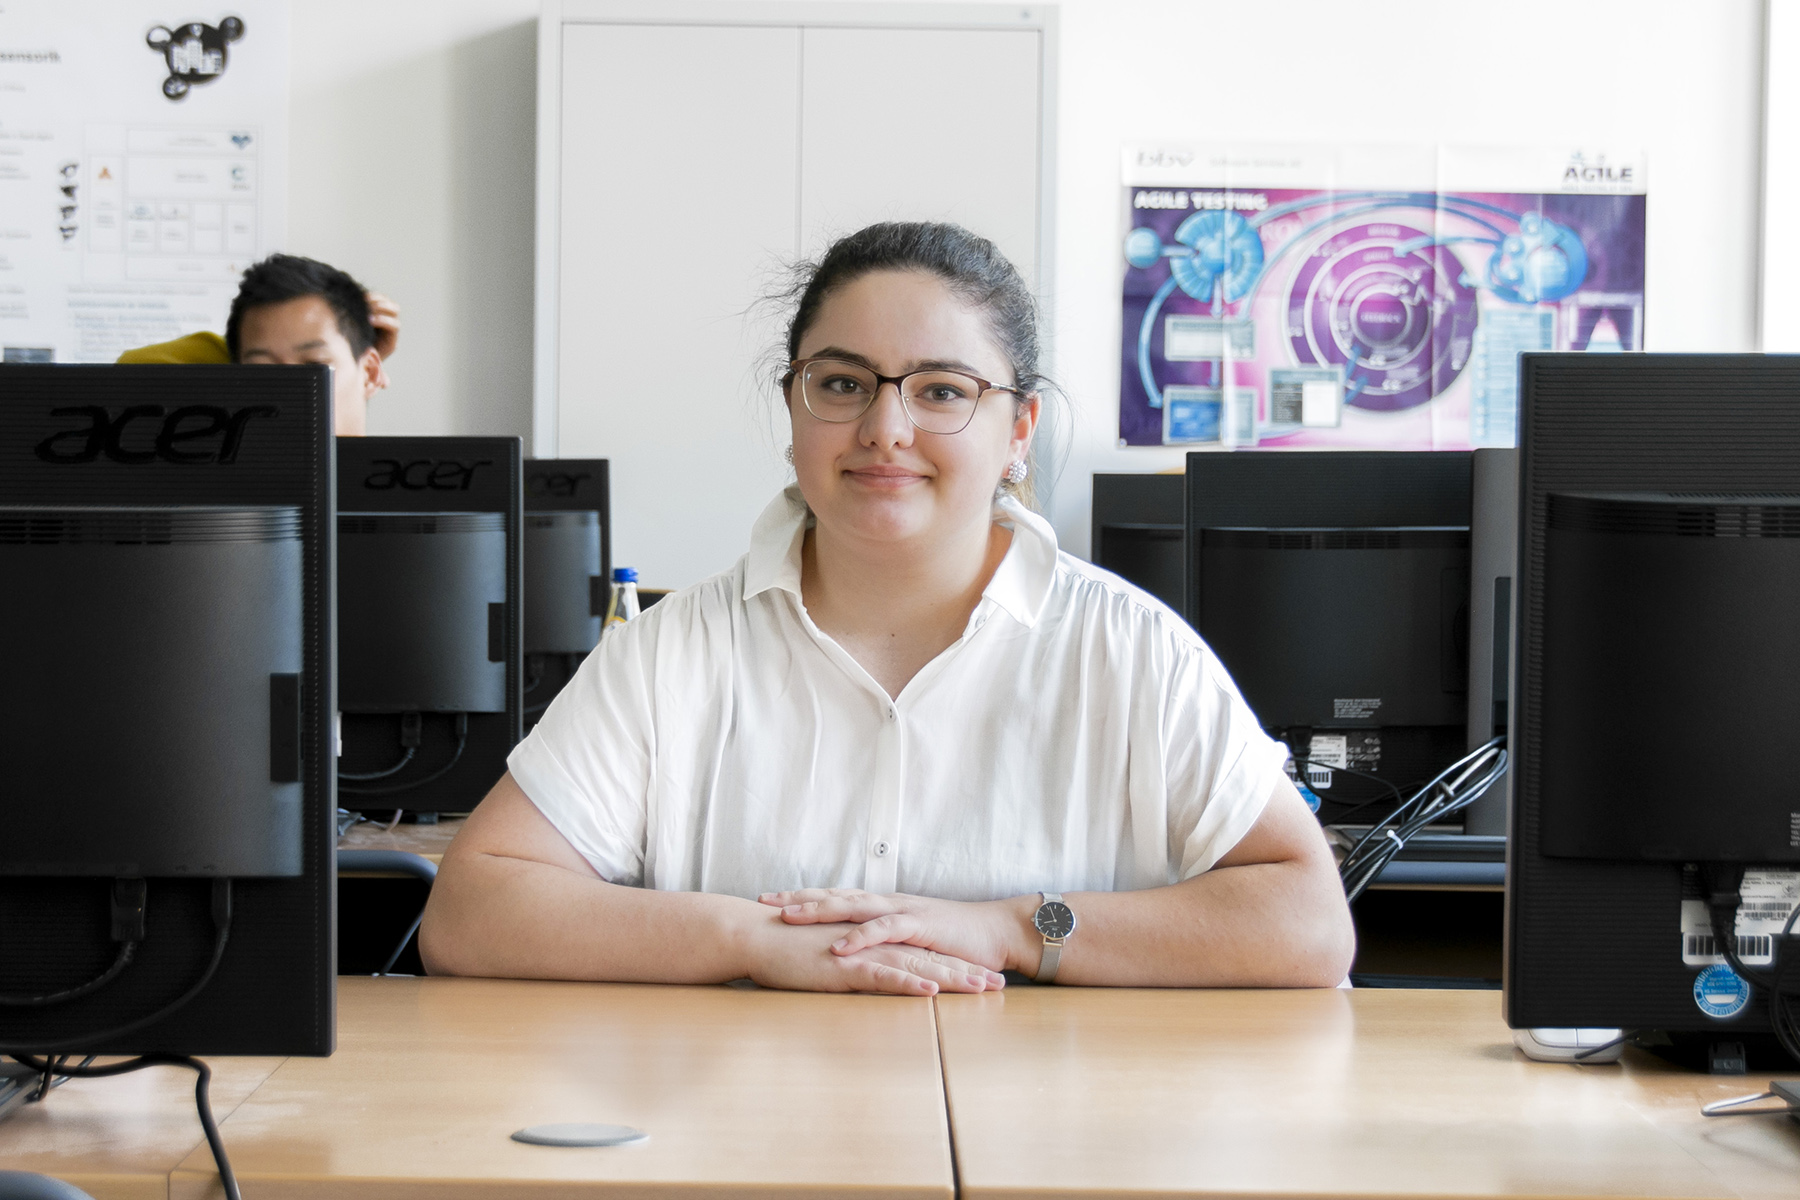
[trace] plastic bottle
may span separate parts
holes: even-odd
[[[637,617],[640,612],[639,599],[637,589],[637,572],[634,568],[620,567],[613,570],[610,597],[601,633]]]

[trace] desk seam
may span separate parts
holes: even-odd
[[[949,1150],[952,1179],[952,1200],[961,1200],[963,1191],[960,1173],[960,1166],[948,1079],[948,1063],[943,1041],[943,1026],[939,1016],[939,1003],[941,992],[930,997],[930,1016],[934,1041],[937,1047],[940,1082],[943,1094],[946,1141]]]

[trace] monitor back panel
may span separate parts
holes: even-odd
[[[1185,479],[1179,474],[1096,473],[1093,477],[1091,536],[1093,562],[1156,596],[1177,612],[1184,612],[1185,573],[1183,519]]]
[[[1648,492],[1800,495],[1800,357],[1748,355],[1638,355],[1526,354],[1521,363],[1521,442],[1517,615],[1510,739],[1514,760],[1506,929],[1506,1016],[1513,1027],[1624,1027],[1728,1035],[1769,1029],[1760,992],[1736,1018],[1719,1022],[1701,1011],[1693,989],[1700,967],[1684,964],[1680,923],[1684,876],[1681,864],[1551,858],[1543,854],[1540,773],[1543,720],[1545,565],[1550,493]],[[1729,745],[1706,751],[1729,755]],[[1781,736],[1771,730],[1744,736]]]
[[[1259,660],[1246,662],[1238,682],[1255,707],[1258,690],[1270,698],[1256,716],[1299,755],[1349,766],[1379,779],[1309,769],[1308,782],[1329,806],[1320,813],[1327,822],[1392,794],[1392,788],[1428,778],[1461,754],[1466,663],[1459,644],[1443,644],[1459,630],[1453,611],[1446,622],[1445,606],[1466,604],[1471,456],[1465,452],[1285,452],[1189,453],[1185,479],[1185,616],[1204,638],[1213,600],[1229,609],[1236,584],[1218,576],[1238,573],[1244,531],[1315,530],[1290,566],[1272,562],[1283,556],[1262,552],[1265,588],[1268,572],[1295,572],[1286,657],[1321,664],[1321,679],[1350,664],[1367,642],[1400,639],[1419,668],[1406,672],[1407,704],[1389,704],[1379,688],[1334,694],[1321,714],[1318,704],[1277,711],[1285,686],[1258,683],[1252,676]],[[1378,575],[1390,594],[1384,603],[1363,591],[1370,611],[1347,613],[1330,603],[1334,587],[1353,585],[1355,573]],[[1396,604],[1415,615],[1404,634],[1395,632]],[[1360,530],[1388,531],[1375,540],[1331,534]],[[1268,642],[1265,631],[1240,635],[1239,644]],[[1332,639],[1327,629],[1347,622],[1355,628]],[[1318,742],[1320,729],[1329,731],[1330,743]],[[1241,672],[1221,650],[1227,669]]]
[[[608,459],[527,459],[524,463],[524,510],[528,522],[532,514],[591,512],[597,515],[599,540],[599,573],[592,587],[588,610],[595,616],[603,616],[608,598],[612,566],[610,523],[610,475]],[[523,727],[528,733],[576,671],[586,655],[563,653],[534,653],[528,639],[524,668]],[[526,551],[527,578],[533,573],[528,535]],[[530,606],[537,602],[527,593],[527,629],[531,621]]]
[[[508,437],[367,437],[337,439],[338,507],[341,514],[464,514],[485,520],[499,518],[504,599],[492,611],[491,625],[477,634],[471,654],[502,669],[499,701],[462,714],[432,710],[419,714],[415,748],[405,768],[379,778],[340,782],[338,804],[365,812],[467,812],[475,807],[504,772],[506,757],[521,736],[522,579],[521,558],[523,474],[520,439]],[[389,770],[404,753],[406,715],[396,711],[343,712],[342,774],[372,775]],[[457,720],[466,720],[466,739],[457,750]],[[340,612],[340,624],[358,619]]]
[[[302,637],[300,690],[301,872],[297,877],[236,879],[230,937],[216,977],[189,1004],[136,1034],[79,1047],[82,1053],[328,1054],[333,1046],[335,979],[335,760],[331,753],[335,647],[333,604],[335,496],[327,367],[8,365],[0,369],[0,506],[272,505],[299,508],[302,519]],[[131,964],[111,985],[63,1005],[0,1010],[0,1045],[45,1042],[118,1026],[158,1009],[192,985],[209,959],[213,938],[208,880],[149,879],[146,936]],[[96,976],[114,956],[105,878],[0,878],[0,991],[39,993]],[[55,798],[4,795],[0,803],[53,803]]]
[[[1494,736],[1507,734],[1513,628],[1513,590],[1518,528],[1518,450],[1487,447],[1472,453],[1471,585],[1470,600],[1470,656],[1468,702],[1468,745],[1472,751]],[[1506,832],[1512,783],[1510,770],[1488,793],[1465,810],[1465,832],[1502,837]]]

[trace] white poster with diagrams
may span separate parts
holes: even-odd
[[[288,66],[288,0],[249,0],[218,9],[206,0],[14,0],[0,7],[0,344],[6,362],[112,362],[123,350],[204,330],[221,331],[242,269],[278,246],[285,234]]]

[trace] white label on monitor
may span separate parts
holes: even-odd
[[[1746,869],[1740,889],[1741,903],[1737,913],[1735,930],[1738,958],[1748,966],[1769,965],[1773,957],[1773,945],[1800,901],[1800,869]],[[1683,964],[1700,968],[1725,961],[1715,946],[1706,901],[1688,898],[1681,901],[1681,940]]]
[[[1308,756],[1312,764],[1341,769],[1349,766],[1347,737],[1342,734],[1328,734],[1314,733],[1311,740]]]

